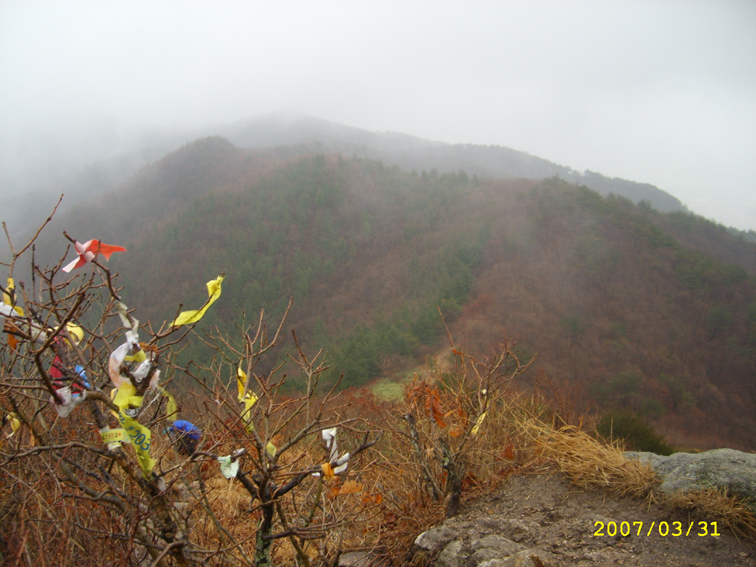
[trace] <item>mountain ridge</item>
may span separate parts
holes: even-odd
[[[687,210],[678,199],[652,185],[608,177],[589,171],[582,173],[521,151],[505,147],[473,144],[452,144],[427,140],[401,133],[374,132],[329,121],[298,113],[278,112],[245,120],[217,129],[217,133],[239,146],[254,148],[281,145],[302,145],[314,151],[328,151],[380,160],[389,165],[395,164],[408,169],[435,169],[444,174],[464,170],[470,175],[492,178],[530,178],[537,179],[558,176],[574,183],[583,184],[605,195],[612,193],[626,197],[637,203],[645,200],[662,212],[681,211]]]
[[[129,253],[113,257],[111,268],[121,273],[125,301],[142,320],[160,321],[174,317],[177,306],[203,303],[205,282],[225,271],[223,297],[209,311],[203,324],[225,327],[264,310],[274,316],[281,313],[290,296],[296,297],[290,323],[306,346],[327,349],[335,372],[345,374],[345,384],[360,385],[380,377],[397,379],[425,357],[436,355],[444,337],[437,307],[442,310],[452,333],[473,352],[485,352],[503,336],[519,336],[524,357],[539,353],[535,369],[565,390],[574,391],[582,408],[599,399],[603,410],[612,407],[640,412],[678,444],[709,448],[725,442],[748,449],[756,435],[756,393],[751,378],[756,356],[756,248],[711,222],[681,213],[664,213],[554,178],[542,181],[477,179],[464,173],[413,172],[366,158],[304,153],[295,148],[242,149],[221,138],[207,138],[187,145],[145,170],[114,192],[89,201],[56,219],[37,248],[63,252],[62,228],[80,240],[95,238],[128,247]]]
[[[408,134],[392,132],[374,132],[298,113],[279,111],[235,122],[196,129],[191,132],[152,134],[141,144],[132,140],[128,153],[96,162],[78,171],[37,181],[33,206],[28,205],[29,199],[21,196],[27,184],[12,178],[4,179],[3,184],[12,191],[6,198],[6,208],[17,222],[9,227],[13,235],[24,233],[23,224],[37,226],[47,212],[36,206],[39,201],[46,200],[52,206],[62,192],[66,195],[61,209],[67,209],[102,192],[111,190],[150,164],[197,139],[215,136],[223,137],[240,147],[278,151],[285,145],[289,155],[312,153],[339,153],[381,160],[388,165],[396,164],[407,169],[424,170],[446,173],[464,170],[470,175],[491,178],[526,178],[539,179],[558,176],[577,184],[584,184],[605,195],[611,193],[622,195],[637,203],[645,200],[660,211],[688,211],[678,199],[652,185],[603,176],[592,171],[580,172],[532,155],[505,147],[470,144],[453,144],[422,139]]]

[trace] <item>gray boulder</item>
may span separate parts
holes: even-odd
[[[488,519],[484,518],[468,521],[461,521],[457,518],[450,520],[423,533],[415,541],[416,549],[420,552],[439,553],[434,563],[435,567],[537,567],[543,564],[533,551],[522,545],[500,535],[490,532],[495,528]],[[517,524],[509,527],[516,531],[528,530],[526,526]]]
[[[647,452],[626,452],[625,457],[647,463],[662,477],[661,491],[666,494],[687,493],[712,488],[724,488],[730,494],[749,499],[751,510],[756,511],[756,454],[745,453],[731,449],[718,449],[699,453],[675,453],[669,456],[662,456]]]

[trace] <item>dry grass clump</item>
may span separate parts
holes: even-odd
[[[622,448],[615,444],[606,444],[601,442],[574,426],[567,426],[557,429],[542,423],[534,422],[530,425],[534,438],[534,442],[540,447],[542,458],[553,464],[570,478],[574,484],[583,489],[601,488],[622,496],[645,497],[661,481],[649,465],[629,460],[624,456]]]
[[[578,420],[579,425],[566,424],[554,411],[549,403],[540,395],[511,397],[499,418],[505,423],[511,437],[515,437],[520,448],[518,453],[523,456],[527,455],[526,462],[520,462],[519,471],[531,470],[535,473],[545,467],[553,467],[568,476],[575,485],[582,489],[602,489],[621,496],[646,497],[661,481],[649,465],[627,459],[620,444],[603,442],[590,435],[582,426],[582,419]],[[505,429],[497,426],[497,430]]]
[[[238,483],[227,480],[221,477],[211,477],[206,481],[204,497],[218,523],[223,526],[234,538],[243,540],[253,538],[257,528],[258,516],[250,513],[252,508],[250,495]],[[211,547],[219,536],[217,525],[205,508],[202,514],[198,514],[198,520],[195,527],[195,533],[201,542]],[[194,489],[192,503],[195,507],[204,508],[205,501],[199,501],[203,497]]]
[[[620,443],[609,443],[598,440],[577,426],[567,425],[558,428],[542,419],[540,414],[510,411],[508,415],[509,419],[520,417],[516,427],[522,436],[531,438],[532,452],[539,457],[534,462],[554,466],[569,477],[574,485],[582,489],[601,489],[622,496],[655,498],[654,488],[659,485],[660,479],[650,465],[627,459]],[[744,500],[728,494],[726,490],[713,488],[706,490],[667,497],[660,501],[666,508],[689,511],[708,522],[717,521],[720,529],[727,529],[737,536],[756,539],[756,517]]]
[[[700,517],[708,523],[716,521],[719,527],[728,529],[737,536],[756,540],[756,515],[749,509],[745,500],[729,494],[723,489],[712,488],[705,490],[683,494],[677,494],[666,499],[665,504],[674,509],[686,510]]]

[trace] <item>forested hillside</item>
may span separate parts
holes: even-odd
[[[710,222],[682,213],[665,214],[553,178],[544,180],[482,180],[464,173],[411,172],[370,160],[329,155],[298,155],[295,149],[241,150],[220,137],[193,142],[146,169],[117,190],[57,218],[41,247],[62,253],[66,243],[60,235],[62,228],[79,241],[97,238],[129,249],[110,262],[128,293],[124,298],[142,320],[171,320],[180,303],[191,308],[204,302],[206,282],[224,271],[223,295],[202,322],[227,328],[266,309],[275,318],[293,295],[295,303],[288,323],[309,348],[327,348],[333,377],[343,372],[346,385],[362,385],[380,377],[399,378],[437,351],[446,337],[438,312],[439,306],[457,342],[470,352],[483,352],[506,335],[518,336],[523,356],[538,356],[523,386],[547,377],[581,407],[628,409],[642,414],[675,444],[704,448],[720,445],[756,450],[756,248]],[[186,358],[206,356],[200,347],[182,354]]]

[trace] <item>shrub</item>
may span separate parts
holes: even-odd
[[[646,451],[662,455],[671,455],[675,450],[664,441],[663,437],[656,432],[642,417],[634,413],[614,411],[610,411],[603,415],[596,425],[596,432],[598,436],[606,440],[621,440],[627,450]]]

